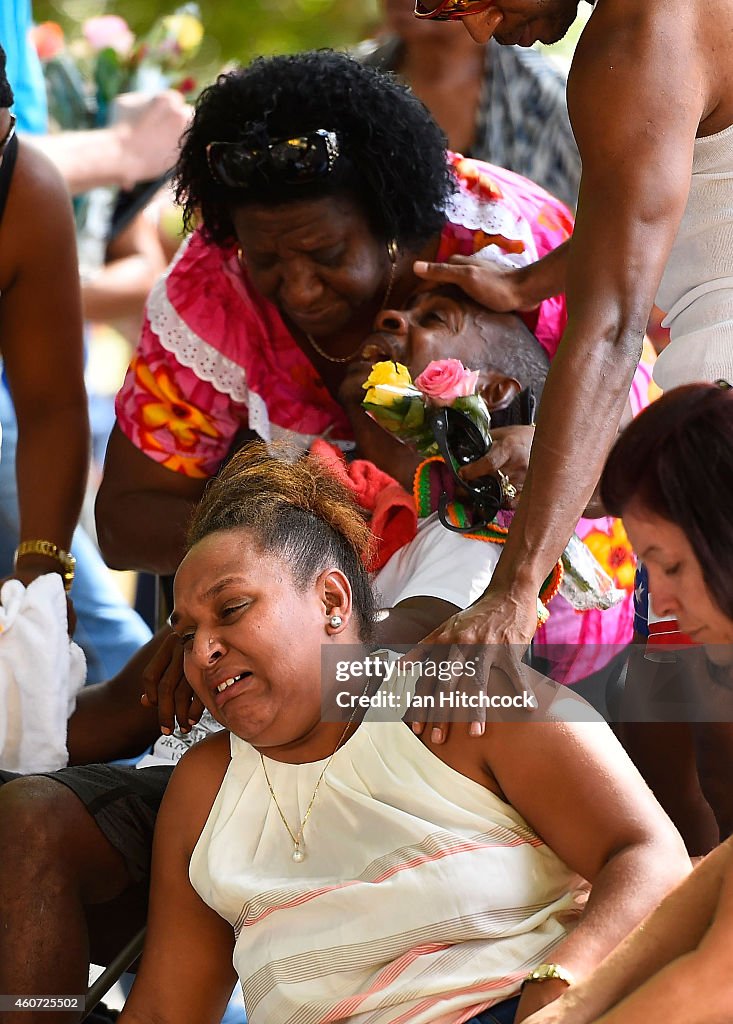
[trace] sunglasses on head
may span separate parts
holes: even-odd
[[[440,21],[458,20],[471,15],[479,13],[491,6],[494,0],[415,0],[414,14],[417,19],[430,19]]]
[[[231,188],[245,188],[250,184],[255,173],[274,179],[286,184],[304,184],[326,176],[331,172],[340,153],[339,140],[335,132],[319,129],[302,136],[276,140],[266,145],[254,147],[242,143],[219,141],[210,142],[206,148],[206,157],[211,175],[218,183]]]

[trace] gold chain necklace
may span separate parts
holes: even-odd
[[[345,364],[350,362],[357,356],[361,349],[363,342],[351,353],[344,357],[335,357],[326,352],[316,341],[310,333],[304,332],[306,338],[313,349],[323,358],[331,363],[340,364]],[[391,268],[390,277],[380,312],[385,309],[392,293],[396,272],[398,249],[397,244],[393,239],[388,243],[387,248],[391,263]]]
[[[357,702],[347,723],[334,749],[319,776],[311,798],[297,833],[293,832],[279,804],[266,769],[265,760],[260,752],[260,757],[264,775],[270,794],[281,819],[293,843],[292,861],[298,863],[302,862],[306,857],[303,841],[303,833],[315,801],[320,785],[333,758],[342,745],[347,732],[352,724],[360,704]],[[361,696],[365,697],[371,680],[369,680]]]

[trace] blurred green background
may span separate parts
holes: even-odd
[[[205,29],[204,43],[192,69],[202,85],[226,62],[234,60],[244,62],[259,54],[294,51],[322,46],[347,47],[372,34],[379,24],[379,0],[242,0],[198,0]],[[183,0],[33,0],[35,21],[56,20],[68,31],[88,17],[104,13],[116,13],[124,17],[136,33],[144,33],[160,14],[171,13]],[[582,17],[563,42],[550,49],[550,53],[562,62],[567,63],[586,18]],[[582,3],[581,14],[591,11]]]
[[[366,36],[378,23],[378,0],[282,0],[198,0],[205,31],[204,44],[195,65],[216,69],[227,61],[235,60],[244,62],[257,55],[327,46],[345,47]],[[170,13],[184,0],[53,0],[33,0],[35,21],[56,20],[67,31],[88,17],[104,13],[114,13],[123,16],[135,33],[144,33],[159,15]]]

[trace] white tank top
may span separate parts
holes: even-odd
[[[665,390],[688,382],[725,380],[733,384],[733,125],[721,132],[695,141],[690,191],[684,215],[657,294],[656,304],[667,313],[664,325],[671,328],[671,342],[656,361],[653,379]]]
[[[303,835],[308,855],[300,864],[292,860],[293,845],[270,795],[258,753],[244,741],[231,737],[232,760],[190,862],[190,881],[203,900],[234,927],[236,939],[233,962],[242,984],[250,1024],[322,1024],[346,1020],[368,1024],[435,1022],[457,1024],[490,1005],[516,994],[527,971],[547,960],[573,920],[573,898],[579,881],[509,804],[437,759],[403,723],[369,721],[372,712],[334,757],[320,787]],[[286,764],[267,759],[267,769],[276,797],[293,831],[297,831],[325,762]]]

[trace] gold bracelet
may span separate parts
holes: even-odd
[[[17,560],[24,555],[36,554],[55,559],[63,569],[62,576],[65,591],[69,593],[74,579],[76,560],[73,554],[62,549],[54,543],[47,540],[39,539],[35,540],[27,540],[20,543],[15,552],[15,565],[17,570]]]
[[[558,964],[547,963],[543,963],[526,975],[523,981],[523,985],[529,982],[535,982],[559,979],[569,986],[575,985],[575,979],[570,971]]]

